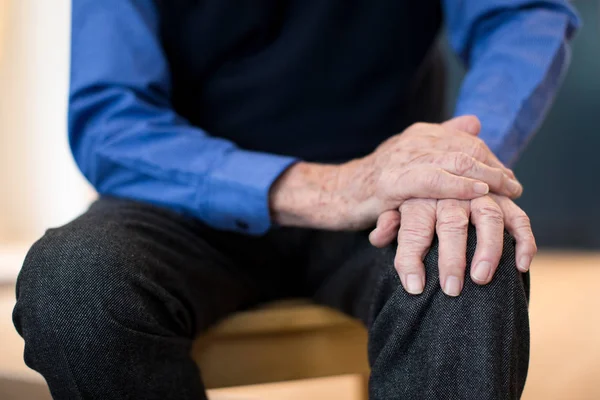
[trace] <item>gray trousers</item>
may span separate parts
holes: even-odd
[[[515,269],[514,240],[506,234],[501,264],[491,284],[478,287],[467,277],[461,297],[449,298],[440,289],[437,265],[437,238],[425,260],[428,281],[423,295],[413,296],[404,291],[393,267],[395,248],[377,249],[368,244],[368,232],[350,233],[281,228],[276,228],[264,237],[250,237],[214,230],[196,220],[149,205],[106,198],[95,203],[88,212],[66,226],[50,231],[30,249],[18,281],[14,323],[25,340],[25,362],[44,376],[55,399],[206,399],[200,373],[189,355],[193,338],[226,315],[267,301],[289,297],[304,297],[340,310],[363,321],[369,331],[368,356],[372,368],[370,399],[517,399],[522,394],[529,360],[528,277]],[[471,226],[468,245],[469,264],[477,244],[474,230]]]

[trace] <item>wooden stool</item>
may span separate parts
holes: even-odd
[[[364,378],[364,395],[367,400],[367,386],[369,370],[367,356],[367,333],[362,324],[332,309],[315,305],[303,300],[278,302],[264,306],[255,310],[238,313],[223,321],[196,341],[193,348],[193,356],[202,371],[203,380],[207,389],[304,379],[349,374],[361,374]]]

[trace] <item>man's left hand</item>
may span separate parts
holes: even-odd
[[[458,296],[462,290],[466,265],[467,239],[469,222],[476,226],[477,244],[471,267],[471,278],[475,283],[483,285],[491,281],[502,255],[505,229],[516,239],[516,266],[522,272],[527,272],[537,249],[529,219],[525,213],[508,197],[491,194],[471,201],[452,200],[411,199],[405,202],[400,210],[384,212],[378,219],[377,226],[369,237],[372,244],[377,247],[387,246],[397,237],[398,247],[394,266],[405,284],[405,289],[412,294],[421,294],[425,284],[425,274],[423,260],[429,249],[436,231],[439,239],[439,260],[440,284],[445,293],[450,296]]]

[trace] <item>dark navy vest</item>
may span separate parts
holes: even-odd
[[[435,45],[441,22],[440,0],[156,0],[161,14],[161,38],[171,69],[173,89],[172,103],[178,113],[212,135],[229,139],[245,149],[297,156],[310,161],[337,162],[364,155],[372,150],[382,141],[416,121],[438,121],[443,115],[443,66]]]

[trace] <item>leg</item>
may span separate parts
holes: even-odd
[[[263,293],[251,274],[252,268],[266,271],[270,262],[262,240],[215,232],[197,222],[152,206],[114,199],[103,199],[93,205],[86,214],[64,227],[50,231],[32,247],[26,259],[17,284],[17,302],[14,312],[14,323],[25,340],[25,362],[46,378],[55,399],[206,399],[198,370],[189,355],[192,341],[197,334],[225,315],[259,301]]]
[[[370,381],[370,398],[375,399],[517,399],[522,394],[527,372],[529,355],[528,296],[528,277],[519,273],[515,266],[514,240],[505,233],[504,253],[496,275],[489,285],[480,287],[467,278],[463,292],[458,298],[446,297],[439,285],[437,263],[437,239],[425,260],[427,283],[424,293],[419,296],[412,296],[405,292],[393,267],[394,247],[379,250],[369,246],[367,234],[333,233],[319,233],[314,239],[312,259],[308,282],[315,288],[314,296],[317,301],[340,309],[363,320],[369,330],[369,358],[372,369]],[[468,258],[469,265],[473,256],[476,243],[475,231],[472,226],[469,231]]]

